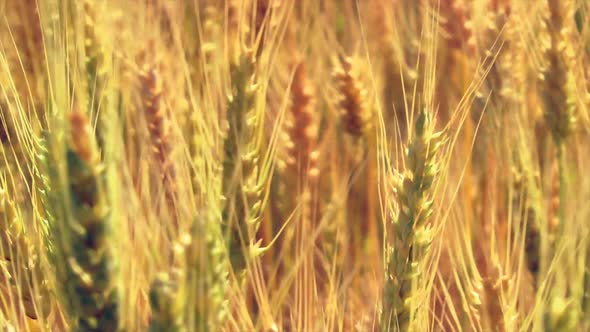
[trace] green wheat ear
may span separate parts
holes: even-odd
[[[255,247],[253,239],[260,225],[263,208],[262,188],[259,183],[264,183],[265,179],[260,170],[260,147],[257,130],[260,121],[257,117],[255,106],[256,95],[258,87],[255,81],[255,63],[251,51],[247,50],[240,55],[236,63],[230,67],[231,81],[231,90],[228,98],[227,119],[229,127],[224,144],[224,151],[222,188],[225,201],[222,216],[225,223],[231,226],[231,235],[229,239],[229,253],[232,264],[237,271],[244,271],[246,257],[240,247],[239,239],[245,238],[251,246]]]
[[[383,310],[381,320],[381,331],[408,331],[411,325],[415,310],[412,299],[416,296],[414,284],[420,281],[422,264],[433,240],[433,233],[430,221],[433,210],[433,203],[431,189],[435,177],[439,170],[438,152],[444,142],[441,132],[435,132],[427,113],[422,112],[417,116],[413,137],[406,150],[406,171],[395,181],[395,193],[399,211],[393,218],[393,228],[394,242],[387,244],[385,283],[383,297]]]
[[[79,113],[72,113],[69,119],[70,130],[72,139],[62,150],[57,148],[63,144],[57,139],[53,140],[50,151],[50,160],[48,170],[48,200],[52,225],[50,229],[55,251],[56,262],[62,262],[56,265],[57,280],[64,282],[61,297],[75,331],[120,331],[119,312],[119,294],[116,283],[117,265],[112,249],[110,234],[111,222],[111,212],[105,189],[104,171],[87,118]],[[59,161],[65,158],[65,164]]]

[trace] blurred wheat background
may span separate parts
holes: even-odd
[[[590,114],[590,5],[581,0],[0,0],[0,331],[26,331],[277,332],[370,331],[590,331]]]

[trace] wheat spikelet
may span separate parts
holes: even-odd
[[[434,131],[428,114],[421,112],[417,117],[413,136],[406,150],[406,171],[396,180],[395,187],[396,200],[399,207],[399,211],[393,220],[393,230],[394,241],[387,244],[386,263],[386,271],[381,322],[381,331],[408,331],[411,325],[415,308],[412,303],[414,283],[419,282],[424,257],[429,248],[433,238],[432,227],[430,219],[433,212],[433,202],[431,196],[431,186],[438,171],[439,163],[437,154],[442,144],[442,134]]]

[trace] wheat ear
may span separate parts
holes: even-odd
[[[381,331],[408,331],[411,325],[415,310],[415,305],[411,302],[415,295],[416,283],[420,281],[424,261],[433,239],[432,222],[433,204],[431,188],[435,177],[439,170],[438,152],[443,142],[441,132],[435,132],[430,121],[429,115],[423,111],[417,117],[412,138],[406,149],[406,168],[402,175],[397,178],[394,185],[395,189],[396,202],[399,207],[398,213],[393,217],[392,224],[393,241],[387,244],[386,261],[386,269],[381,326]]]
[[[48,216],[52,225],[50,229],[55,250],[55,260],[64,264],[56,264],[57,279],[63,282],[63,293],[60,297],[68,313],[74,331],[120,331],[119,305],[119,294],[116,282],[117,266],[110,235],[111,223],[111,213],[105,189],[104,171],[89,122],[85,115],[76,112],[70,114],[68,124],[70,135],[69,142],[63,142],[57,137],[53,137],[50,147],[50,156],[46,163],[48,174],[47,200],[45,205],[51,212]],[[61,162],[65,157],[66,163]]]

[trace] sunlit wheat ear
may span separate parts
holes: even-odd
[[[24,309],[24,314],[33,319],[40,317],[46,318],[49,308],[49,294],[41,271],[39,258],[33,247],[24,233],[22,220],[6,190],[0,187],[0,261],[2,265],[0,272],[0,279],[1,283],[0,292],[1,306],[13,302],[17,313]],[[14,298],[10,298],[10,291]],[[8,308],[1,309],[10,310]]]
[[[55,247],[56,277],[63,285],[63,293],[60,297],[70,319],[73,331],[117,331],[121,328],[119,314],[119,294],[116,282],[117,276],[117,262],[112,250],[113,246],[111,235],[111,211],[105,189],[104,171],[91,127],[86,116],[80,113],[71,113],[68,120],[70,136],[65,148],[59,149],[61,141],[55,138],[51,146],[52,159],[48,162],[49,188],[47,207],[51,209],[53,243]],[[64,166],[64,173],[59,172],[56,167]],[[56,162],[57,157],[62,162]]]
[[[421,288],[422,271],[424,260],[430,248],[433,238],[433,230],[431,217],[433,213],[433,204],[431,187],[439,170],[440,163],[438,153],[444,141],[441,132],[435,132],[428,114],[423,111],[417,117],[412,137],[406,149],[406,168],[402,174],[394,180],[395,196],[399,211],[392,216],[390,227],[393,239],[387,243],[385,284],[383,294],[383,304],[381,320],[381,331],[407,331],[411,326],[416,308],[414,291]]]
[[[367,91],[363,86],[353,69],[352,58],[340,58],[340,66],[334,71],[333,76],[336,82],[338,90],[340,94],[339,104],[341,111],[341,121],[346,132],[355,137],[360,137],[371,128],[371,115],[367,106]]]

